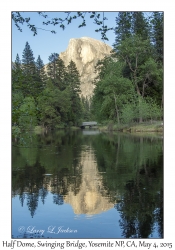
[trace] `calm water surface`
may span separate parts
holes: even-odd
[[[163,140],[161,135],[141,136],[143,135],[117,134],[104,134],[94,130],[85,130],[81,131],[57,131],[42,135],[38,135],[27,133],[22,134],[18,140],[13,142],[12,153],[12,238],[18,238],[137,238],[163,238]]]

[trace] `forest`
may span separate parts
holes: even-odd
[[[14,133],[18,133],[22,130],[33,130],[36,126],[51,129],[71,127],[80,125],[82,121],[94,120],[102,124],[112,123],[117,125],[137,123],[150,122],[163,119],[163,12],[152,12],[148,15],[142,12],[119,12],[116,18],[115,29],[115,39],[111,55],[98,62],[94,70],[98,74],[94,82],[95,86],[94,93],[90,100],[82,96],[80,90],[80,76],[75,64],[72,60],[66,68],[58,53],[54,52],[48,57],[49,63],[44,65],[40,55],[35,61],[32,49],[26,41],[21,60],[17,53],[16,60],[12,64],[12,127]]]

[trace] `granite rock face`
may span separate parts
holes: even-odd
[[[92,148],[87,146],[86,151],[82,151],[81,154],[80,161],[80,165],[82,169],[82,173],[81,178],[82,179],[79,190],[75,195],[75,191],[74,188],[71,184],[68,188],[68,192],[64,197],[64,202],[69,204],[71,205],[73,209],[75,214],[78,215],[82,214],[91,215],[99,214],[113,208],[113,203],[109,200],[107,192],[103,184],[102,177],[98,170],[97,164],[94,152]]]
[[[93,39],[88,37],[77,38],[79,39],[72,38],[69,42],[68,47],[65,52],[60,53],[60,57],[64,62],[66,67],[72,59],[72,61],[74,61],[80,74],[81,80],[81,94],[85,97],[87,96],[88,98],[92,96],[94,87],[95,87],[92,82],[96,76],[95,71],[94,73],[95,66],[98,61],[99,60],[103,59],[105,56],[109,55],[112,49],[113,48],[108,45],[98,40]]]

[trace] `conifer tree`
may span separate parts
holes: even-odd
[[[161,12],[153,12],[152,21],[151,19],[152,27],[152,41],[154,46],[155,52],[155,57],[157,62],[161,63],[162,66],[163,62],[163,13]]]
[[[37,78],[38,83],[40,83],[40,86],[41,88],[44,87],[44,84],[47,78],[46,75],[45,71],[44,66],[43,60],[41,59],[40,55],[39,55],[36,62],[36,66]]]
[[[147,21],[145,17],[144,16],[143,12],[119,12],[118,17],[116,17],[116,21],[115,34],[116,35],[115,39],[114,48],[116,49],[117,46],[124,40],[132,35],[138,35],[144,39],[148,39],[149,38],[149,34],[148,30],[149,26]]]
[[[148,39],[149,39],[148,22],[147,22],[145,17],[144,16],[143,12],[132,12],[132,33],[136,35],[141,37],[141,38],[145,40]]]
[[[17,70],[21,70],[21,61],[19,56],[17,53],[15,63],[15,69]]]
[[[42,59],[41,58],[39,54],[38,57],[36,61],[36,68],[40,76],[42,75],[42,73],[46,71],[44,71],[43,67],[44,69],[44,64]],[[43,68],[43,71],[42,70]]]
[[[80,76],[77,68],[75,63],[71,60],[68,66],[67,67],[68,79],[67,77],[68,82],[68,86],[69,85],[72,92],[73,93],[79,94],[80,92]]]
[[[131,34],[131,19],[132,17],[131,12],[119,12],[117,18],[116,16],[116,20],[115,35],[116,35],[115,40],[114,47],[120,44],[121,42],[121,41],[125,40],[125,38],[129,37]]]
[[[70,121],[74,122],[72,123],[76,125],[78,124],[76,124],[80,117],[82,111],[80,107],[81,107],[81,103],[79,94],[80,92],[80,76],[75,63],[71,60],[68,66],[67,67],[66,82],[68,87],[70,91],[70,95],[72,106],[71,104],[72,109],[70,115]]]
[[[21,61],[18,54],[17,54],[15,62],[13,65],[12,70],[12,88],[13,92],[19,91],[21,87],[21,81],[23,77],[22,72],[21,65]]]
[[[49,62],[47,66],[47,71],[48,75],[52,80],[55,85],[56,81],[56,62],[58,58],[59,54],[57,53],[51,53],[51,54],[48,58]]]
[[[61,90],[64,90],[66,88],[65,79],[66,72],[66,68],[63,61],[59,56],[60,55],[56,53],[52,53],[49,57],[49,64],[47,66],[47,71],[48,75],[52,80],[53,84]]]
[[[27,75],[34,75],[35,73],[35,58],[34,58],[32,49],[31,49],[29,44],[30,43],[26,42],[25,48],[24,48],[22,56],[22,57],[23,73]]]
[[[31,48],[28,42],[26,42],[25,48],[24,48],[22,56],[22,69],[24,77],[25,78],[23,82],[23,93],[25,97],[28,96],[30,96],[37,97],[37,96],[41,90],[40,91],[40,86],[38,86],[37,70],[36,69],[35,60],[32,49]]]
[[[58,59],[56,61],[56,75],[55,84],[60,90],[64,90],[66,87],[65,77],[66,75],[66,68],[63,61],[59,56]]]
[[[24,97],[23,98],[22,87],[22,82],[23,84],[24,77],[22,73],[21,65],[21,61],[18,54],[17,54],[15,62],[13,65],[12,70],[12,124],[18,125],[19,117],[20,113],[19,108],[23,101]]]

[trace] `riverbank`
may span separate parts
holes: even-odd
[[[142,123],[128,124],[124,124],[120,125],[114,124],[103,125],[99,126],[99,130],[103,132],[104,131],[113,131],[128,132],[132,133],[141,132],[162,132],[163,134],[163,122],[161,121],[155,121],[157,122],[149,123],[148,122]]]
[[[30,133],[34,133],[40,135],[38,134],[43,134],[47,133],[46,134],[50,131],[52,130],[45,128],[47,127],[40,126],[36,126],[30,129],[23,129],[25,128],[21,129],[20,127],[16,126],[12,126],[12,133],[13,137],[18,137],[21,133],[25,132]],[[75,131],[75,130],[79,130],[82,128],[74,126],[73,126],[65,128],[64,126],[58,126],[53,130],[66,130],[64,129]]]
[[[157,122],[149,123],[144,122],[146,123],[123,124],[119,125],[110,123],[106,125],[98,125],[98,130],[102,132],[110,132],[115,131],[124,132],[135,133],[159,132],[163,133],[163,122],[161,121],[155,121]],[[31,131],[32,131],[36,134],[48,133],[47,132],[49,131],[47,129],[41,126],[35,126]],[[15,126],[13,126],[12,129],[12,134],[14,135],[18,135],[21,133],[21,129],[19,127]],[[82,128],[76,126],[72,126],[67,128],[67,129],[74,130],[78,130]],[[65,127],[63,126],[59,126],[55,129],[65,129]]]

